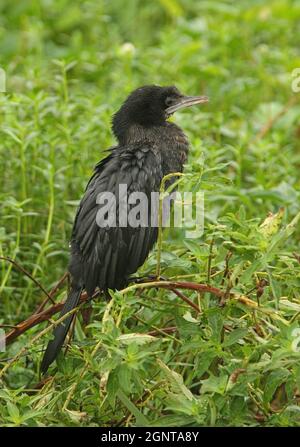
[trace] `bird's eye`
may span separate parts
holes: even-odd
[[[172,97],[167,97],[165,101],[165,105],[168,107],[172,105],[173,103],[174,105],[174,98]]]

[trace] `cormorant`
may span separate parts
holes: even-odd
[[[138,88],[130,94],[113,118],[112,129],[119,144],[109,149],[109,155],[97,164],[78,208],[73,227],[70,246],[71,254],[68,268],[71,276],[71,290],[61,312],[62,316],[77,306],[82,291],[85,290],[91,297],[97,287],[104,292],[110,289],[118,290],[125,286],[129,278],[143,263],[157,239],[158,231],[157,225],[151,226],[149,209],[148,213],[149,221],[147,226],[134,227],[129,225],[122,226],[117,222],[111,225],[101,226],[97,217],[98,211],[102,209],[101,194],[113,193],[117,198],[122,199],[119,186],[126,185],[125,195],[129,196],[132,192],[143,192],[151,202],[151,192],[158,192],[164,175],[181,172],[187,159],[189,143],[183,131],[175,124],[167,120],[176,110],[193,105],[207,102],[208,98],[204,96],[185,96],[174,86],[164,87],[149,85]],[[48,343],[41,365],[41,372],[45,373],[60,351],[74,315],[70,315],[54,329],[54,339]],[[104,220],[113,209],[113,205],[100,219]],[[118,217],[121,212],[119,205],[115,210]]]

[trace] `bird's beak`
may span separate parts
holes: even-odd
[[[179,97],[178,102],[177,102],[165,110],[167,115],[169,116],[178,110],[184,108],[189,107],[193,105],[199,104],[206,103],[210,100],[207,96],[184,96],[180,98]]]

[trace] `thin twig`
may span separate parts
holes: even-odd
[[[13,265],[26,276],[32,280],[40,289],[47,297],[47,300],[51,300],[52,304],[56,304],[50,295],[42,285],[39,281],[38,281],[27,271],[13,259],[9,257],[0,256],[0,260],[6,261],[12,264]]]
[[[208,269],[207,267],[207,281],[208,285],[210,283],[211,273],[212,253],[213,254],[214,237],[212,237],[209,248]]]
[[[158,327],[151,324],[150,323],[150,327],[153,328],[151,331],[147,332],[147,335],[156,336],[166,336],[173,340],[174,341],[181,343],[183,343],[178,339],[168,334],[171,334],[177,331],[177,327],[173,327],[159,328]],[[144,325],[145,325],[149,324],[146,322],[141,318],[136,315],[134,315],[133,318]]]
[[[175,289],[171,289],[173,292],[174,293],[184,301],[192,307],[198,312],[196,313],[200,313],[200,310],[198,306],[192,301],[179,291]]]
[[[229,263],[230,259],[232,256],[232,252],[230,251],[228,251],[225,258],[225,268],[223,273],[223,277],[221,283],[221,285],[223,285],[225,281],[225,278],[227,278],[229,273]]]
[[[168,335],[178,331],[178,328],[173,326],[171,327],[166,327],[161,329],[153,330],[148,332],[147,335],[154,336],[159,336],[163,335],[168,334]]]
[[[64,274],[56,284],[51,290],[48,295],[52,298],[54,297],[56,293],[60,288],[68,276],[68,272],[65,272]],[[40,304],[35,313],[39,313],[42,311],[49,300],[48,296],[44,301]],[[52,302],[54,301],[52,300],[51,300]]]

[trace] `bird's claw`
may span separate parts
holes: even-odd
[[[148,282],[167,281],[167,278],[163,276],[149,275],[148,276],[138,277],[133,277],[129,278],[131,282],[133,282],[137,284]]]

